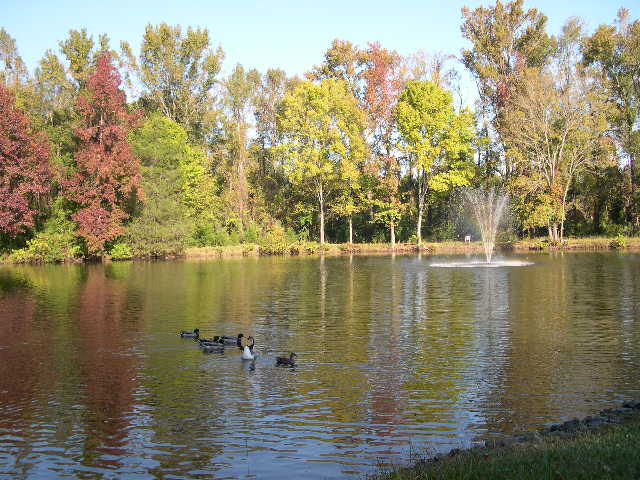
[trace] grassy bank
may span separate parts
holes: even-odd
[[[396,243],[395,248],[389,243],[347,244],[321,244],[314,242],[304,242],[289,244],[267,245],[259,245],[251,244],[232,246],[187,248],[185,252],[186,258],[204,258],[269,255],[303,255],[326,254],[330,255],[349,254],[386,254],[394,252],[404,254],[421,252],[427,254],[445,254],[484,253],[482,242],[442,241],[444,242],[424,242],[419,248],[417,244],[403,243]],[[586,237],[566,239],[562,244],[552,244],[545,238],[519,240],[512,243],[505,243],[497,245],[497,249],[517,252],[563,250],[587,251],[594,250],[640,250],[640,237]]]
[[[390,243],[338,244],[327,243],[323,245],[316,242],[306,242],[266,244],[248,244],[224,246],[192,247],[179,254],[172,254],[165,259],[182,258],[211,258],[274,255],[309,255],[324,254],[328,255],[355,254],[369,255],[378,254],[410,254],[420,252],[427,255],[450,254],[482,254],[484,250],[481,242],[443,241],[441,242],[425,242],[420,246],[410,243],[397,243],[394,248]],[[496,250],[520,252],[565,250],[572,251],[619,250],[640,251],[640,237],[586,237],[566,239],[562,244],[552,244],[546,238],[526,239],[498,244]],[[0,263],[58,263],[66,261],[83,262],[83,257],[69,258],[65,260],[63,256],[47,254],[45,248],[45,253],[31,252],[30,256],[6,253],[0,256]],[[106,256],[102,260],[131,259],[125,256],[121,258]]]
[[[527,441],[521,443],[513,442],[509,445],[478,448],[462,451],[452,450],[449,454],[419,461],[412,466],[380,473],[372,477],[376,480],[477,479],[516,479],[520,480],[557,479],[640,479],[640,411],[636,410],[623,418],[611,423],[606,423],[596,428],[578,428],[572,431],[558,430],[544,434],[531,435]]]

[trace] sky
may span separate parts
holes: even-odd
[[[112,48],[119,49],[120,40],[127,40],[137,54],[147,24],[156,25],[163,22],[173,25],[207,27],[214,47],[220,45],[225,52],[223,73],[228,73],[237,63],[263,72],[270,68],[281,68],[291,75],[301,75],[322,61],[324,53],[334,38],[348,40],[364,48],[367,42],[378,41],[385,47],[406,56],[419,50],[457,54],[467,45],[460,32],[462,6],[493,5],[495,1],[465,0],[434,1],[430,0],[363,1],[359,0],[288,1],[149,0],[108,1],[74,0],[0,0],[0,24],[16,41],[20,54],[32,73],[45,50],[50,48],[59,53],[58,42],[67,38],[69,30],[86,28],[96,41],[99,34],[108,33]],[[589,32],[602,23],[612,23],[619,7],[629,8],[633,19],[640,15],[640,0],[525,0],[525,8],[536,8],[549,17],[548,31],[555,35],[569,16],[581,16]],[[467,73],[462,73],[464,88],[471,90],[473,84]],[[466,91],[466,100],[470,101],[475,93]]]

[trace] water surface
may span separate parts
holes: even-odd
[[[19,478],[274,478],[304,474],[310,479],[361,477],[381,464],[406,463],[412,453],[437,452],[595,412],[622,399],[640,396],[640,255],[632,253],[571,253],[512,256],[508,259],[534,263],[529,266],[492,268],[433,268],[431,263],[470,261],[463,256],[392,256],[305,258],[247,258],[196,262],[124,263],[30,267],[0,266],[0,473]],[[229,348],[222,354],[203,354],[192,340],[178,338],[179,329],[199,327],[205,335],[254,335],[260,356],[255,363],[241,361],[239,349]],[[275,368],[275,356],[297,351],[299,365],[294,369]]]

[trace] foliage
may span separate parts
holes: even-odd
[[[324,244],[324,217],[326,199],[341,189],[351,189],[355,184],[353,175],[357,171],[352,167],[362,161],[366,152],[363,135],[364,127],[364,117],[358,107],[355,99],[344,82],[328,79],[317,85],[310,82],[303,82],[292,92],[285,97],[278,123],[287,141],[281,149],[286,160],[289,179],[293,184],[306,189],[315,196],[318,201],[320,220],[320,242]]]
[[[417,187],[418,215],[417,236],[419,244],[421,239],[421,221],[427,193],[430,189],[436,192],[444,192],[454,188],[468,185],[474,173],[473,165],[464,157],[470,150],[474,134],[472,114],[467,109],[457,114],[453,107],[453,99],[451,93],[431,82],[416,81],[410,80],[400,97],[397,108],[397,120],[403,143],[403,149],[409,161],[409,169],[414,172]]]
[[[610,161],[606,136],[607,125],[606,118],[607,106],[584,74],[574,68],[575,62],[572,56],[571,43],[576,43],[579,36],[579,27],[569,24],[559,42],[560,47],[555,56],[554,68],[549,70],[527,69],[522,76],[523,82],[518,91],[512,96],[505,113],[506,125],[503,130],[504,139],[511,149],[510,154],[514,168],[522,177],[528,178],[531,191],[535,191],[538,197],[544,194],[550,238],[555,241],[562,240],[564,229],[568,191],[576,176],[586,170],[607,165]],[[528,226],[541,223],[537,220]],[[560,223],[560,232],[555,226]],[[534,208],[533,213],[540,211]]]
[[[257,86],[260,82],[260,74],[255,70],[245,71],[242,65],[237,64],[228,79],[224,82],[227,116],[224,123],[228,156],[227,161],[227,167],[229,183],[229,202],[239,220],[239,225],[241,232],[248,221],[247,217],[248,213],[249,189],[247,180],[249,166],[248,139],[248,131],[251,125],[249,108],[252,102]]]
[[[385,242],[459,239],[471,222],[455,198],[464,185],[509,187],[515,231],[520,235],[542,235],[546,228],[553,238],[587,234],[634,235],[640,232],[640,174],[638,170],[640,97],[639,68],[640,23],[622,8],[614,22],[585,37],[580,18],[569,19],[557,37],[547,33],[547,18],[538,10],[524,8],[524,0],[499,0],[487,6],[462,9],[462,36],[470,42],[461,59],[476,80],[480,95],[473,114],[463,106],[459,76],[448,53],[419,51],[402,56],[374,42],[359,46],[347,40],[334,40],[303,81],[276,68],[263,72],[237,65],[221,76],[223,50],[213,45],[208,29],[147,24],[138,57],[125,42],[119,57],[110,47],[107,35],[92,36],[85,28],[74,29],[44,54],[31,77],[10,34],[0,28],[0,80],[3,113],[0,124],[0,246],[25,261],[59,261],[79,255],[162,257],[180,255],[188,247],[239,252],[261,242],[263,252],[294,253],[329,248],[307,242],[319,232],[319,241]],[[126,105],[122,84],[136,94],[136,101]],[[6,133],[7,128],[23,132],[18,136]],[[123,69],[122,83],[115,65]]]
[[[626,239],[622,234],[618,234],[615,238],[610,241],[609,246],[610,248],[617,249],[622,249],[626,247],[627,243]]]
[[[25,248],[13,251],[10,256],[10,260],[17,263],[45,263],[62,262],[79,257],[83,252],[83,245],[81,239],[74,233],[75,225],[70,216],[69,207],[62,198],[58,198],[52,205],[52,213],[46,223],[43,231],[39,232],[31,239],[27,243]]]
[[[142,184],[145,191],[144,202],[136,216],[127,227],[126,236],[126,241],[134,257],[162,257],[180,254],[184,250],[188,235],[192,227],[191,221],[185,217],[178,188],[180,177],[177,169],[164,169],[153,167],[142,167]]]
[[[328,79],[341,80],[347,85],[351,92],[355,97],[359,97],[360,92],[361,66],[366,60],[366,53],[355,46],[350,42],[345,40],[335,39],[332,43],[331,47],[325,52],[324,61],[321,65],[314,66],[311,72],[307,73],[307,78],[316,82],[321,82]]]
[[[461,30],[463,37],[472,43],[472,49],[462,49],[462,61],[476,79],[480,96],[480,107],[491,128],[486,134],[498,133],[497,142],[502,142],[502,128],[509,124],[504,121],[504,109],[519,86],[521,74],[526,68],[540,67],[546,64],[554,48],[554,39],[546,33],[547,16],[535,9],[523,10],[524,0],[514,0],[504,3],[498,0],[495,4],[487,7],[481,6],[472,10],[467,7],[462,8],[463,23]],[[504,164],[504,171],[507,177],[512,173],[508,157],[501,157]]]
[[[26,115],[15,106],[15,96],[7,89],[0,84],[0,236],[7,236],[13,238],[20,234],[26,233],[35,227],[37,217],[46,203],[47,194],[51,187],[52,174],[49,162],[49,146],[46,139],[40,134],[32,132]]]
[[[110,53],[104,53],[98,60],[96,71],[88,80],[88,93],[79,98],[78,107],[82,117],[82,124],[76,131],[82,144],[75,157],[75,168],[64,181],[68,198],[77,204],[77,210],[73,217],[78,224],[78,232],[86,240],[89,254],[99,254],[104,251],[105,243],[124,234],[123,222],[127,218],[132,198],[143,193],[140,187],[139,162],[126,139],[131,128],[136,124],[138,116],[127,111],[124,91],[119,89],[120,79],[118,72],[111,63]]]
[[[130,247],[126,243],[122,242],[117,242],[111,247],[110,255],[113,260],[122,260],[131,259],[133,255]]]
[[[135,154],[140,160],[142,165],[168,169],[177,168],[186,154],[188,146],[188,136],[186,130],[178,124],[159,112],[153,112],[144,122],[141,126],[130,134],[129,139]]]
[[[601,25],[592,36],[583,39],[583,65],[595,67],[594,72],[605,91],[609,102],[613,107],[609,112],[613,135],[621,148],[629,157],[629,167],[628,171],[630,190],[627,192],[629,200],[626,209],[629,217],[635,216],[635,223],[640,225],[640,203],[636,197],[637,180],[637,160],[640,155],[640,129],[637,121],[640,116],[640,46],[640,21],[630,21],[629,11],[621,8],[618,12],[617,27],[609,25]]]
[[[15,41],[4,28],[0,28],[0,87],[9,87],[19,85],[25,82],[28,75],[26,66],[19,53]]]
[[[145,89],[143,97],[150,109],[159,109],[165,116],[183,126],[193,139],[202,139],[218,115],[213,108],[213,99],[211,92],[221,67],[224,54],[221,47],[214,51],[210,46],[209,30],[188,28],[184,37],[180,26],[170,26],[163,23],[157,26],[147,25],[140,50],[139,62],[135,57],[130,47],[125,41],[122,45],[122,54],[128,61],[128,65]]]
[[[287,235],[285,229],[280,225],[276,223],[271,228],[261,239],[259,243],[259,250],[261,254],[268,255],[283,255],[289,252],[290,239]]]

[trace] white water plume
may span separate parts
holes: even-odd
[[[503,212],[509,197],[505,194],[500,194],[493,188],[485,189],[477,188],[475,189],[467,189],[464,193],[466,199],[472,208],[480,230],[487,263],[491,263],[495,243],[495,239],[497,231]]]

